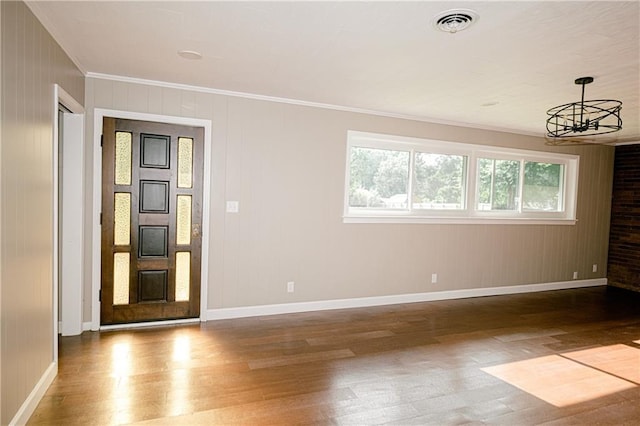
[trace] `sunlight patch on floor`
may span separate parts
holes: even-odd
[[[589,366],[618,377],[635,383],[640,385],[640,349],[621,344],[617,344],[604,347],[600,347],[584,350],[566,353],[563,356]]]
[[[615,345],[557,355],[553,355],[483,368],[482,370],[516,387],[557,407],[562,407],[587,401],[636,387],[636,382],[639,367],[638,358],[639,350],[623,345]]]
[[[211,425],[224,423],[217,414],[217,410],[214,409],[190,414],[170,417],[164,417],[133,423],[130,425],[144,426],[170,426],[187,425],[192,426]]]

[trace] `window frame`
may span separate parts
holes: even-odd
[[[423,223],[536,224],[572,225],[576,223],[576,215],[579,163],[579,155],[472,144],[356,131],[348,131],[347,135],[343,217],[343,223]],[[349,201],[351,151],[353,147],[399,151],[409,151],[409,180],[407,186],[408,205],[406,209],[382,209],[350,208]],[[416,152],[431,154],[461,156],[466,157],[463,181],[464,186],[463,209],[413,209],[413,189],[416,185],[415,160]],[[480,210],[476,208],[478,181],[478,162],[480,158],[520,161],[519,193],[517,210]],[[559,164],[563,166],[563,174],[561,182],[561,211],[532,211],[523,208],[524,183],[524,169],[527,162]]]

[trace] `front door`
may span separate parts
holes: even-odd
[[[201,227],[202,219],[203,143],[204,130],[201,128],[104,117],[103,126],[102,173],[101,324],[111,324],[199,317],[200,305]]]

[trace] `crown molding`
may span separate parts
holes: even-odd
[[[475,124],[417,116],[408,114],[404,114],[331,104],[308,101],[303,100],[242,92],[199,86],[124,76],[92,72],[88,72],[84,75],[89,78],[160,87],[241,98],[302,106],[369,115],[407,120],[434,124],[467,128],[477,130],[490,131],[542,138],[542,134],[514,129],[489,126],[483,126]]]

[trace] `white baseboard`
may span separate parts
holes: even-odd
[[[329,300],[283,304],[264,305],[230,308],[208,309],[206,320],[216,320],[270,315],[339,309],[365,307],[407,303],[456,299],[489,296],[537,292],[588,287],[603,286],[607,284],[607,278],[565,281],[559,282],[484,288],[406,294],[346,299]]]
[[[52,362],[43,374],[40,379],[22,405],[14,417],[9,423],[10,426],[17,425],[26,425],[26,424],[33,413],[49,387],[57,375],[58,366],[56,362]]]

